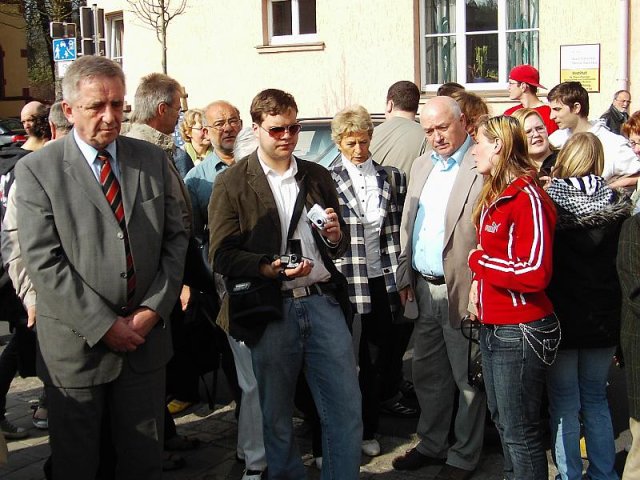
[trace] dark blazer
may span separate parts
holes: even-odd
[[[349,173],[341,162],[330,170],[335,183],[341,207],[341,213],[350,229],[351,244],[345,255],[335,260],[336,267],[347,277],[349,296],[350,300],[357,312],[362,314],[370,312],[372,307],[368,281],[364,226],[360,220],[362,213]],[[407,187],[406,182],[406,175],[395,167],[384,167],[373,161],[377,174],[379,197],[380,222],[379,247],[381,265],[392,312],[397,311],[400,305],[399,297],[397,291],[395,277],[400,251],[400,224]]]
[[[279,254],[282,238],[279,214],[270,186],[257,157],[258,153],[254,152],[217,176],[208,210],[208,220],[210,232],[210,246],[209,255],[215,272],[228,277],[260,277],[259,267],[262,261],[271,261],[274,254]],[[296,180],[305,184],[307,193],[305,203],[308,210],[316,203],[325,208],[333,208],[338,214],[343,235],[337,246],[331,249],[327,248],[314,229],[314,237],[325,266],[331,274],[333,282],[338,285],[345,284],[344,277],[338,272],[332,261],[344,253],[350,242],[349,232],[340,214],[340,209],[334,183],[328,171],[317,164],[296,158],[298,169]],[[224,328],[227,324],[225,298],[218,321]]]
[[[629,404],[629,415],[635,419],[640,419],[640,213],[624,221],[620,234],[617,258],[617,266],[622,294],[621,332],[620,341],[624,357],[627,386],[627,392]]]
[[[152,308],[162,319],[148,335],[144,344],[132,353],[113,353],[101,339],[119,315],[127,315],[126,261],[121,230],[99,184],[77,145],[72,133],[60,140],[53,142],[21,161],[16,168],[18,232],[26,269],[37,291],[38,321],[38,337],[45,369],[39,372],[45,381],[61,387],[85,387],[109,382],[117,378],[126,359],[134,370],[144,373],[164,366],[172,354],[169,330],[166,326],[181,284],[187,241],[168,163],[162,150],[144,141],[119,136],[116,141],[121,187],[127,228],[136,271],[136,290],[132,305]]]

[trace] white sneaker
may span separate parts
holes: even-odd
[[[258,470],[245,470],[241,480],[261,480],[263,472]]]
[[[315,457],[314,460],[315,465],[317,469],[321,470],[322,469],[323,457]]]
[[[363,440],[361,448],[363,453],[368,456],[374,457],[380,455],[381,450],[379,442],[375,439],[368,440]]]

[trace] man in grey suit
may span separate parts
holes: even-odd
[[[476,236],[471,214],[482,186],[482,176],[478,174],[469,149],[473,142],[465,130],[466,120],[454,99],[447,97],[436,97],[425,102],[419,119],[432,150],[414,161],[401,226],[401,243],[403,247],[397,271],[397,284],[406,315],[416,317],[414,332],[413,379],[421,411],[417,432],[420,439],[418,445],[392,461],[396,470],[413,470],[424,466],[445,464],[435,478],[439,480],[463,480],[471,477],[479,461],[484,433],[485,397],[467,383],[467,356],[468,340],[461,334],[460,323],[467,312],[471,273],[467,265],[467,249],[476,246]],[[455,441],[451,446],[448,440],[456,386],[459,390],[459,403],[454,425]]]
[[[85,56],[74,62],[63,79],[63,111],[74,126],[72,133],[24,159],[17,167],[16,178],[21,187],[17,193],[18,230],[25,266],[38,294],[38,335],[41,357],[38,368],[49,398],[50,444],[54,460],[53,479],[95,479],[102,422],[107,414],[117,458],[114,475],[119,479],[157,479],[161,477],[165,366],[172,354],[167,320],[179,292],[187,241],[163,150],[145,142],[119,137],[125,92],[124,74],[117,63],[103,57]]]

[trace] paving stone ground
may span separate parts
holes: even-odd
[[[224,404],[224,376],[220,374],[218,403],[212,412],[204,402],[176,418],[179,433],[193,436],[201,439],[201,447],[196,450],[183,453],[188,465],[184,469],[164,474],[165,480],[240,480],[243,473],[243,466],[235,461],[236,423],[234,415],[234,402]],[[16,378],[12,384],[7,403],[7,417],[18,426],[28,428],[30,435],[27,439],[9,442],[9,464],[0,468],[0,480],[44,480],[42,466],[49,454],[48,437],[47,432],[38,430],[32,426],[30,405],[36,402],[43,386],[37,378],[24,379]],[[360,479],[390,480],[430,480],[438,473],[438,467],[427,467],[414,472],[397,472],[391,466],[392,459],[410,448],[418,441],[415,435],[416,420],[398,419],[387,417],[381,417],[379,440],[384,454],[374,458],[363,456],[360,472]],[[501,480],[502,457],[495,429],[488,428],[485,437],[485,446],[481,462],[473,480]],[[310,480],[319,480],[321,473],[312,465],[310,437],[305,423],[296,417],[295,424],[297,437]],[[618,429],[617,448],[622,457],[624,448],[631,440],[627,429]],[[553,479],[556,472],[548,453],[550,468],[549,479]],[[614,424],[620,419],[614,418]]]

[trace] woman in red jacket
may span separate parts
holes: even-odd
[[[527,154],[527,141],[518,120],[500,115],[480,123],[473,152],[479,172],[485,175],[485,183],[473,216],[478,231],[478,247],[469,253],[469,264],[474,276],[471,297],[482,323],[480,342],[488,406],[501,438],[504,455],[504,475],[506,479],[531,480],[547,480],[548,466],[542,439],[540,411],[547,366],[553,363],[560,338],[560,328],[545,290],[551,278],[553,236],[556,218],[554,206],[537,182],[535,166]]]

